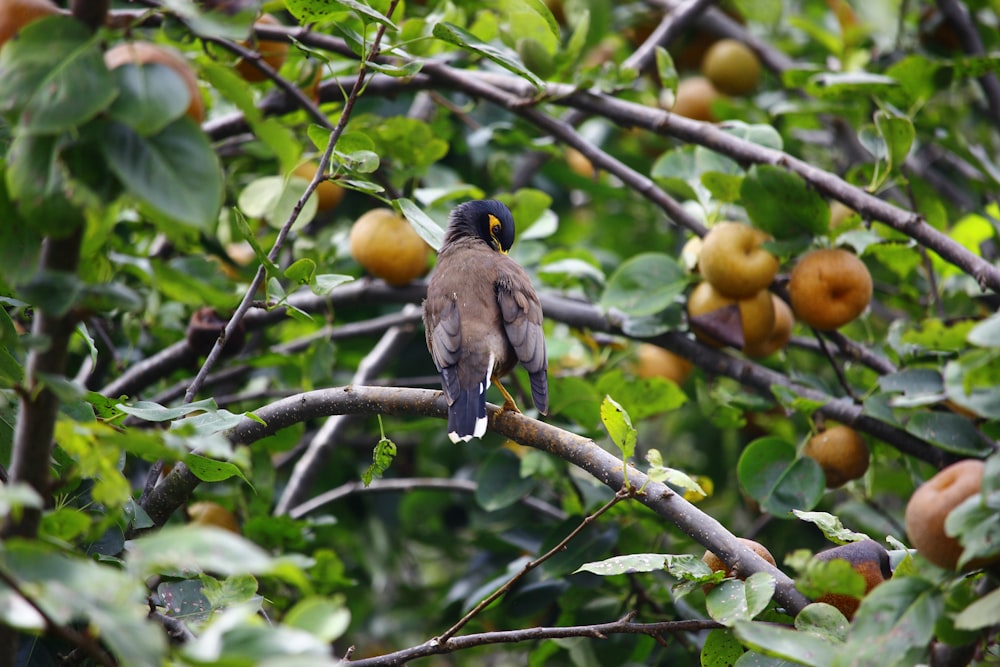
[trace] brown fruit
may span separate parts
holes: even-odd
[[[343,198],[345,193],[343,188],[328,179],[320,181],[316,188],[315,192],[317,199],[317,207],[319,211],[326,211],[334,209],[339,205]],[[317,162],[306,162],[298,166],[293,170],[293,174],[307,181],[311,181],[314,177],[318,167]]]
[[[881,545],[874,541],[868,539],[849,543],[823,551],[815,555],[815,559],[826,562],[839,559],[847,561],[865,580],[865,595],[884,581],[890,579],[892,575],[888,553]],[[815,602],[822,602],[836,607],[848,620],[852,619],[860,604],[860,599],[844,594],[827,593],[817,598]]]
[[[869,448],[860,435],[853,429],[844,425],[838,425],[816,434],[809,439],[801,452],[816,461],[824,471],[827,488],[838,488],[848,481],[860,478],[867,471],[869,464]]]
[[[766,339],[774,328],[775,312],[770,293],[765,290],[745,299],[736,299],[722,295],[709,282],[701,282],[691,293],[688,299],[687,310],[692,329],[698,338],[707,344],[717,346],[724,344],[739,348],[758,343]],[[736,327],[737,315],[741,326]]]
[[[378,208],[363,214],[353,225],[350,234],[350,247],[352,256],[371,274],[395,286],[402,286],[427,273],[430,248],[417,234],[407,220],[390,209]]]
[[[48,0],[0,0],[0,48],[27,25],[40,18],[59,13],[59,8]]]
[[[638,360],[637,369],[638,375],[643,378],[660,377],[670,380],[678,384],[682,384],[693,370],[693,364],[686,359],[654,344],[642,343],[638,346],[637,355]]]
[[[188,506],[187,511],[192,524],[212,526],[224,529],[237,534],[241,534],[241,529],[237,520],[233,513],[215,502],[209,501],[199,501]]]
[[[711,46],[705,54],[701,67],[702,74],[710,81],[719,92],[729,95],[740,96],[750,94],[759,84],[761,73],[761,66],[757,55],[743,43],[732,39],[722,39]]]
[[[164,65],[174,70],[183,80],[188,90],[190,98],[187,115],[200,124],[205,118],[205,107],[194,71],[185,57],[179,52],[171,48],[144,41],[133,41],[118,44],[105,53],[105,63],[110,70],[127,64],[146,65],[155,63]]]
[[[710,551],[706,550],[702,559],[713,571],[722,572],[726,572],[727,576],[736,576],[734,570],[728,567],[717,555]],[[776,565],[776,561],[767,548],[755,541],[745,538],[739,537],[736,539],[772,565]]]
[[[279,41],[259,40],[256,44],[257,50],[263,61],[275,71],[279,70],[285,62],[289,47],[288,43]],[[241,58],[235,65],[236,70],[244,80],[253,83],[264,81],[268,78],[255,64]],[[263,14],[254,24],[259,25],[282,26],[281,22],[271,14]],[[241,41],[242,46],[249,47],[249,43]]]
[[[684,79],[678,84],[675,101],[669,110],[673,113],[691,119],[708,122],[714,122],[718,120],[712,111],[712,103],[720,97],[719,92],[707,78],[697,76]]]
[[[965,459],[944,468],[917,489],[910,498],[905,511],[906,532],[912,545],[929,561],[945,569],[955,569],[963,548],[957,539],[946,534],[944,526],[947,517],[955,507],[971,496],[980,493],[985,465],[980,459]],[[987,563],[981,560],[968,563],[964,569],[975,569]]]
[[[575,148],[568,147],[565,155],[567,164],[573,172],[585,178],[592,179],[596,178],[597,172],[589,159],[585,155]]]
[[[771,297],[775,315],[773,328],[770,333],[764,340],[745,344],[743,351],[752,358],[761,358],[766,357],[785,347],[790,339],[794,323],[794,319],[791,309],[785,301],[772,294]]]
[[[747,298],[767,288],[773,280],[779,268],[779,262],[775,256],[760,246],[771,238],[768,234],[749,225],[737,222],[722,222],[714,225],[705,237],[699,254],[698,267],[705,279],[722,294],[734,298]]]
[[[798,319],[819,330],[834,330],[854,320],[867,308],[871,300],[873,287],[871,275],[863,262],[852,253],[842,249],[820,249],[808,253],[800,259],[791,274],[788,289],[792,307]]]
[[[830,228],[835,229],[849,220],[856,212],[845,204],[837,200],[833,200],[830,204]]]

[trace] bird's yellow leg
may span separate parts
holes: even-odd
[[[504,398],[505,402],[501,409],[502,412],[509,411],[515,412],[521,414],[514,400],[498,379],[494,377],[492,380],[492,384],[500,391]]]

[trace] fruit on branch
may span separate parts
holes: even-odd
[[[718,572],[725,572],[728,577],[742,576],[732,568],[728,566],[713,552],[706,550],[701,560],[708,565],[711,570]],[[738,541],[761,557],[772,565],[776,565],[776,561],[768,549],[761,544],[753,540],[741,537],[737,537]],[[704,587],[705,593],[713,587],[711,584]]]
[[[844,425],[837,425],[814,435],[808,440],[802,451],[803,455],[815,460],[823,470],[828,488],[837,488],[849,481],[860,478],[868,469],[870,456],[869,449],[862,437],[853,429]]]
[[[830,204],[830,229],[835,229],[843,224],[856,214],[854,210],[839,200],[833,200]]]
[[[336,208],[342,200],[345,194],[344,189],[329,179],[324,179],[318,183],[315,192],[317,199],[317,209],[320,211],[327,211]],[[300,164],[292,171],[294,175],[307,181],[311,182],[315,175],[318,168],[318,163],[311,161]]]
[[[728,345],[742,350],[746,345],[760,343],[771,334],[775,323],[775,313],[771,295],[767,290],[762,290],[747,298],[737,299],[722,294],[707,281],[698,284],[688,297],[687,310],[691,327],[699,339],[712,346]]]
[[[220,528],[238,534],[242,533],[239,523],[234,514],[224,507],[212,501],[197,501],[187,507],[187,513],[193,524]]]
[[[956,569],[963,548],[958,539],[945,533],[945,522],[951,511],[969,497],[980,493],[986,464],[976,459],[965,459],[942,469],[913,493],[906,507],[905,516],[906,532],[912,545],[929,561],[945,569]],[[976,569],[994,560],[976,560],[967,564],[964,569]]]
[[[761,358],[766,357],[784,348],[790,339],[794,323],[794,319],[790,306],[783,300],[772,293],[771,298],[774,309],[774,324],[770,333],[765,339],[745,344],[743,350],[747,355],[753,358]]]
[[[761,245],[772,238],[764,232],[744,223],[734,222],[722,222],[714,225],[705,237],[699,254],[698,267],[705,279],[722,294],[734,298],[748,298],[767,288],[773,280],[779,268],[778,259]]]
[[[694,365],[688,360],[659,346],[649,343],[641,343],[637,350],[637,373],[641,378],[661,377],[672,381],[679,385],[683,383],[691,373]]]
[[[59,13],[59,8],[53,3],[48,0],[4,0],[0,5],[0,48],[27,25],[40,18]]]
[[[572,147],[567,147],[565,155],[567,164],[572,171],[578,175],[588,179],[594,179],[597,173],[591,161],[580,151]]]
[[[287,57],[289,46],[287,42],[268,40],[257,40],[256,44],[257,50],[262,60],[276,72],[281,68]],[[241,58],[235,65],[236,72],[246,81],[253,83],[264,81],[269,77],[252,62]],[[264,14],[256,20],[254,25],[273,26],[282,26],[281,22],[271,14]],[[251,43],[241,42],[242,46],[249,47]]]
[[[430,248],[405,218],[388,208],[378,208],[366,212],[353,224],[349,239],[351,253],[355,260],[371,274],[394,286],[402,286],[425,274],[429,267]]]
[[[865,595],[881,583],[891,578],[892,574],[888,553],[882,546],[873,540],[866,539],[860,541],[852,542],[817,553],[815,559],[827,562],[840,559],[848,562],[854,570],[865,579]],[[850,621],[860,605],[860,599],[845,594],[833,593],[826,593],[817,598],[815,602],[822,602],[835,607]]]
[[[708,122],[714,122],[718,120],[712,111],[712,105],[721,95],[708,79],[700,76],[694,76],[682,80],[678,85],[674,102],[667,109],[673,113],[691,119]]]
[[[801,258],[792,271],[788,287],[792,307],[796,318],[817,329],[827,331],[836,329],[856,319],[868,306],[872,297],[873,285],[871,276],[865,264],[854,253],[841,249],[819,249],[808,253]]]
[[[187,59],[179,52],[171,48],[145,41],[134,41],[117,44],[105,53],[105,62],[108,68],[113,70],[128,63],[141,66],[153,64],[165,65],[177,73],[183,81],[189,93],[189,105],[186,113],[194,122],[201,123],[205,116],[205,108],[195,73]]]
[[[701,66],[702,73],[720,93],[736,96],[748,95],[758,86],[761,75],[761,64],[755,52],[741,42],[731,39],[722,39],[711,46],[705,54]]]

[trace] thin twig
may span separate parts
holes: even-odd
[[[314,497],[290,509],[288,514],[291,518],[298,519],[338,500],[354,494],[371,493],[397,493],[428,489],[466,493],[475,493],[479,486],[474,480],[460,479],[416,478],[394,478],[392,479],[373,480],[367,487],[360,481],[349,482]],[[566,513],[554,506],[531,496],[523,496],[520,502],[537,513],[559,521],[566,519]]]
[[[685,620],[650,623],[634,623],[631,614],[615,622],[580,626],[556,627],[539,627],[520,630],[486,632],[455,637],[446,642],[433,641],[385,655],[349,661],[350,667],[395,667],[423,657],[446,654],[479,646],[577,637],[603,639],[616,634],[640,634],[655,637],[665,634],[687,633],[718,629],[725,627],[715,621],[705,620]]]
[[[432,641],[439,643],[446,643],[463,627],[483,610],[510,590],[519,581],[534,569],[560,552],[564,550],[567,544],[588,526],[619,502],[631,496],[633,492],[632,487],[621,487],[611,499],[600,508],[583,519],[580,524],[556,545],[540,557],[525,564],[523,568],[510,579],[481,601],[455,624]]]
[[[269,262],[275,262],[285,241],[307,200],[325,178],[334,148],[344,130],[356,103],[363,89],[369,68],[369,59],[377,57],[381,40],[386,28],[385,24],[379,24],[370,52],[360,65],[357,79],[346,101],[336,127],[332,130],[328,143],[318,163],[316,171],[306,189],[293,208],[288,219],[282,226],[268,255]],[[249,308],[258,290],[266,276],[266,267],[262,264],[258,269],[244,297],[186,392],[184,399],[186,403],[192,402],[209,372],[221,355],[225,342],[230,339]],[[398,0],[391,0],[386,15],[390,17],[398,4]]]
[[[293,507],[304,501],[306,494],[322,468],[339,436],[352,419],[350,415],[336,415],[329,418],[310,441],[301,457],[296,463],[274,510],[275,515],[285,514]],[[353,383],[364,384],[381,372],[411,338],[415,330],[415,322],[394,326],[387,330],[380,340],[362,360],[352,380]],[[407,304],[402,311],[407,318],[421,312],[421,308],[414,304]]]
[[[17,580],[4,570],[0,569],[0,580],[39,614],[46,626],[46,631],[83,651],[98,664],[107,667],[115,667],[117,663],[109,653],[101,647],[98,641],[91,635],[79,632],[70,627],[59,624],[30,596],[23,590]]]

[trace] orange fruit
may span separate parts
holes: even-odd
[[[48,0],[0,0],[0,48],[23,28],[30,23],[42,17],[59,13],[59,8],[53,3]]]
[[[268,40],[258,40],[255,45],[263,61],[275,71],[279,71],[286,59],[289,48],[289,44],[285,42]],[[240,59],[235,65],[236,70],[244,80],[253,83],[264,81],[268,77],[250,61]],[[255,25],[262,25],[281,26],[281,22],[271,14],[263,14],[255,23]],[[249,47],[249,43],[241,41],[242,46]]]
[[[336,208],[342,200],[345,194],[344,189],[329,179],[320,182],[316,187],[315,191],[317,198],[317,207],[319,211],[326,211]],[[319,165],[315,162],[306,162],[296,167],[293,171],[294,175],[311,182]]]
[[[376,208],[362,215],[353,225],[349,236],[351,255],[372,275],[382,279],[391,285],[402,286],[427,273],[430,249],[405,218],[388,208]]]
[[[792,307],[798,319],[819,330],[834,330],[856,319],[868,306],[872,297],[873,285],[871,276],[865,264],[854,253],[841,249],[819,249],[808,253],[801,258],[792,271],[788,287]]]
[[[828,488],[837,488],[851,480],[860,478],[868,470],[870,454],[867,444],[855,430],[845,425],[838,425],[816,434],[809,439],[803,449],[803,455],[814,459],[824,471]]]

